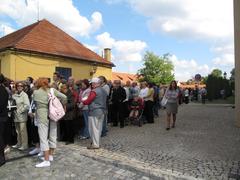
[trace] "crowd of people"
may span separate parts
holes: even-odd
[[[58,72],[53,73],[53,82],[48,78],[41,78],[34,80],[30,77],[23,81],[14,82],[6,79],[1,73],[0,78],[0,94],[1,98],[0,105],[0,165],[5,163],[4,154],[10,152],[10,147],[19,149],[20,151],[29,150],[29,155],[36,155],[43,161],[35,165],[38,167],[48,167],[54,159],[54,152],[57,146],[57,141],[64,141],[66,145],[74,143],[74,138],[85,139],[91,139],[91,144],[86,148],[91,149],[100,149],[100,138],[107,135],[108,131],[108,125],[110,124],[114,127],[124,128],[128,119],[133,120],[141,115],[144,123],[154,123],[154,118],[158,116],[158,111],[161,107],[161,101],[165,96],[168,100],[164,107],[167,113],[166,131],[176,126],[176,115],[178,111],[179,97],[180,92],[178,87],[176,81],[172,81],[169,87],[165,86],[158,86],[152,83],[143,82],[139,83],[129,81],[122,85],[121,80],[109,81],[103,76],[96,77],[89,80],[87,79],[76,81],[70,76],[68,80],[64,80]],[[60,100],[65,112],[65,116],[58,122],[49,119],[49,94],[52,94]]]

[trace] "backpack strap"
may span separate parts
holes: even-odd
[[[52,88],[50,88],[50,93],[53,97],[54,95],[54,89]]]

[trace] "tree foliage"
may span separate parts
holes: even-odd
[[[228,97],[232,95],[232,89],[230,84],[230,80],[224,78],[220,76],[220,77],[215,74],[211,74],[206,78],[206,82],[207,94],[208,98],[210,101],[214,99],[218,99],[222,97],[221,96],[220,92],[223,88],[225,91],[226,97]]]
[[[233,68],[231,72],[230,71],[231,75],[230,80],[231,88],[234,89],[235,89],[235,68]]]
[[[215,77],[222,77],[222,71],[219,69],[213,69],[211,73],[211,75],[213,75]]]
[[[144,67],[138,71],[138,74],[142,76],[141,81],[145,81],[153,83],[160,84],[160,83],[165,84],[170,83],[173,79],[174,81],[174,76],[173,71],[174,67],[172,63],[169,59],[169,54],[166,54],[162,56],[158,56],[153,53],[154,52],[148,52],[148,50],[145,54],[143,59],[144,63]]]

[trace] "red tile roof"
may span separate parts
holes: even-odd
[[[135,74],[124,73],[118,72],[112,72],[112,78],[113,82],[115,80],[121,80],[121,82],[126,83],[128,81],[132,82],[136,82],[138,78],[139,77]]]
[[[60,29],[48,21],[44,19],[10,34],[4,37],[0,38],[0,51],[11,48],[21,51],[27,51],[57,56],[59,56],[82,60],[104,64],[110,66],[115,66],[110,62],[108,61],[89,49],[82,44]]]

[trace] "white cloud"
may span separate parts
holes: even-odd
[[[214,65],[223,66],[228,66],[233,67],[234,65],[234,55],[232,54],[223,54],[222,56],[214,58],[213,61]]]
[[[79,36],[87,36],[92,33],[98,30],[102,26],[103,22],[101,13],[97,12],[93,12],[90,20],[80,14],[79,10],[75,7],[72,0],[39,0],[40,19],[44,18],[49,20],[53,23],[72,35]],[[6,15],[11,18],[15,21],[21,26],[29,25],[37,20],[37,12],[38,6],[37,0],[28,0],[28,5],[25,4],[25,0],[1,0],[0,7],[0,15]]]
[[[4,23],[1,23],[0,28],[0,37],[3,36],[4,36],[11,33],[15,31],[15,29],[8,25]]]
[[[175,79],[181,81],[186,81],[190,79],[196,75],[197,74],[202,74],[200,75],[205,76],[207,75],[211,72],[209,66],[206,64],[199,64],[195,61],[197,60],[182,60],[178,59],[176,55],[172,55],[170,58],[174,66],[174,69]]]
[[[210,50],[213,50],[211,51],[217,54],[217,56],[212,60],[213,64],[219,66],[220,68],[223,67],[233,67],[234,65],[234,45],[229,43],[226,43],[226,45],[222,45],[216,46]]]
[[[233,25],[233,5],[232,1],[226,0],[203,0],[199,1],[187,0],[141,0],[143,1],[135,0],[130,0],[131,7],[135,9],[139,13],[149,17],[148,25],[151,30],[155,32],[164,32],[177,37],[187,38],[202,39],[230,38],[233,34]]]
[[[197,1],[191,0],[130,0],[124,2],[128,2],[135,11],[147,17],[148,19],[147,24],[149,28],[152,32],[157,32],[169,35],[181,40],[192,40],[203,41],[215,47],[211,49],[215,56],[212,61],[215,65],[226,66],[233,66],[234,59],[233,42],[233,1],[229,0],[201,0]]]
[[[113,53],[115,56],[116,61],[133,62],[138,62],[142,60],[142,54],[147,45],[146,43],[140,40],[132,40],[134,41],[126,40],[116,40],[113,38],[111,36],[108,32],[105,32],[101,34],[97,36],[96,35],[96,39],[100,48],[111,48]]]

